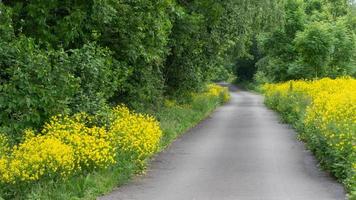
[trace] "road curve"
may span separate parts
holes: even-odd
[[[280,123],[278,115],[264,106],[262,96],[245,91],[237,91],[232,87],[232,98],[229,103],[217,109],[211,116],[177,140],[165,151],[159,154],[152,162],[146,175],[136,178],[126,185],[120,187],[110,194],[99,199],[104,200],[341,200],[345,199],[345,193],[343,187],[332,178],[318,169],[316,161],[309,151],[305,150],[304,145],[296,140],[296,133],[286,125]]]

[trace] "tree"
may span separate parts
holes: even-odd
[[[319,23],[315,22],[315,23],[309,25],[304,31],[299,33],[295,39],[296,49],[299,54],[300,58],[304,65],[308,67],[312,67],[314,70],[315,77],[322,76],[325,72],[325,68],[330,60],[332,43],[333,37],[330,32],[330,28],[327,24]]]
[[[258,64],[260,73],[259,78],[262,74],[272,81],[284,81],[292,79],[309,78],[326,76],[335,77],[342,75],[354,75],[355,71],[353,66],[355,54],[355,29],[351,5],[348,0],[335,1],[333,0],[316,0],[294,1],[288,0],[285,5],[285,22],[281,27],[274,31],[260,34],[259,38],[261,50],[265,56]]]

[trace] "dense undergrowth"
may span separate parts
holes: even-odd
[[[123,105],[108,109],[106,113],[91,115],[84,113],[78,113],[72,116],[60,115],[52,117],[50,121],[44,125],[41,131],[37,133],[33,130],[26,130],[22,141],[13,146],[6,135],[0,135],[0,198],[9,199],[93,199],[97,196],[109,191],[114,187],[130,178],[134,174],[143,172],[150,157],[170,144],[177,136],[196,124],[215,108],[229,99],[228,89],[213,84],[208,86],[204,92],[191,94],[191,100],[183,104],[170,100],[166,100],[165,107],[153,116],[133,112]]]
[[[302,141],[306,142],[307,146],[313,151],[320,162],[322,167],[329,171],[343,183],[353,198],[355,198],[356,192],[356,95],[356,80],[352,78],[340,78],[334,79],[324,78],[324,79],[312,81],[292,81],[276,84],[264,84],[263,91],[266,97],[265,101],[267,105],[281,113],[283,119],[287,122],[293,124],[295,128],[300,132],[299,136]]]

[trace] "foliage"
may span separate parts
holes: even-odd
[[[43,47],[62,48],[69,50],[82,49],[74,52],[84,56],[76,61],[83,61],[86,57],[88,62],[84,61],[87,70],[91,67],[89,63],[95,61],[84,55],[93,53],[92,48],[82,46],[94,42],[99,46],[107,48],[113,53],[97,52],[100,57],[101,61],[95,58],[97,62],[115,63],[110,65],[119,69],[123,66],[127,67],[131,73],[128,79],[123,79],[129,74],[117,74],[124,85],[116,88],[110,92],[117,91],[116,98],[139,109],[157,104],[161,98],[163,87],[162,66],[168,51],[167,44],[171,26],[169,12],[172,6],[169,0],[157,1],[152,0],[138,1],[121,1],[101,0],[79,1],[68,0],[64,1],[55,0],[45,2],[39,1],[4,1],[5,4],[14,8],[13,20],[16,33],[25,35],[33,38]],[[80,95],[78,101],[83,100],[88,96],[90,101],[93,94],[89,91]],[[102,72],[110,67],[101,67]],[[117,87],[115,81],[110,87]],[[107,55],[102,54],[112,54],[113,58]]]
[[[302,31],[305,26],[306,16],[303,9],[303,1],[299,1],[287,0],[284,6],[285,12],[284,21],[284,25],[270,32],[260,34],[257,38],[259,43],[260,51],[266,56],[256,63],[258,70],[264,73],[267,79],[271,81],[281,81],[286,80],[292,78],[290,73],[288,73],[290,67],[297,66],[292,64],[296,57],[297,53],[294,46],[293,41],[298,31]]]
[[[295,39],[295,46],[296,50],[299,54],[301,60],[304,66],[309,66],[315,68],[312,70],[307,70],[308,74],[313,74],[314,71],[315,77],[322,76],[322,72],[326,70],[321,68],[326,66],[329,61],[331,52],[332,42],[332,36],[329,32],[329,28],[327,25],[318,23],[313,23],[306,28],[303,32],[298,33]]]
[[[356,151],[355,147],[356,141],[355,112],[356,108],[354,103],[356,100],[356,94],[354,90],[356,86],[356,80],[351,78],[340,78],[333,80],[325,77],[324,79],[312,81],[290,81],[285,83],[275,84],[268,84],[264,86],[264,92],[266,96],[266,104],[281,113],[284,119],[288,122],[292,123],[300,132],[300,138],[307,143],[308,147],[313,151],[323,166],[332,173],[344,183],[346,187],[351,193],[356,191]]]
[[[285,16],[284,25],[272,31],[263,33],[259,35],[260,48],[265,56],[262,62],[258,62],[258,70],[264,73],[266,78],[273,82],[284,81],[294,79],[321,77],[335,77],[355,74],[355,58],[356,44],[353,18],[352,6],[349,1],[345,0],[340,1],[324,0],[319,0],[297,1],[287,0],[285,6]]]
[[[124,64],[119,62],[112,57],[112,52],[106,48],[102,48],[94,44],[83,45],[82,49],[74,49],[69,52],[70,55],[68,60],[72,73],[79,81],[79,85],[74,95],[70,101],[70,106],[72,113],[81,111],[94,114],[104,107],[107,100],[115,95],[117,91],[123,88],[124,83],[129,75],[131,73]]]
[[[76,90],[79,86],[78,80],[71,73],[71,66],[67,64],[68,55],[62,51],[51,51],[53,50],[44,51],[39,49],[33,40],[21,36],[18,40],[11,42],[2,42],[0,46],[0,117],[0,126],[4,129],[4,133],[18,133],[14,137],[19,137],[20,130],[31,127],[38,128],[46,120],[51,116],[60,113],[68,113],[70,109],[68,105],[70,102],[70,98],[74,96]]]
[[[110,51],[96,46],[95,44],[84,45],[82,49],[76,49],[66,53],[62,50],[54,50],[50,49],[46,51],[42,50],[31,40],[21,36],[18,40],[10,42],[2,42],[0,49],[0,66],[1,70],[0,75],[0,118],[1,120],[0,125],[5,133],[12,134],[16,139],[20,137],[19,133],[26,128],[38,128],[47,120],[52,116],[58,114],[68,114],[82,111],[85,112],[94,113],[101,109],[105,104],[108,98],[112,97],[115,93],[122,85],[128,74],[128,70],[123,66],[113,60]]]
[[[355,75],[356,71],[355,65],[356,57],[356,35],[355,29],[351,29],[350,28],[347,21],[349,17],[344,18],[346,19],[341,19],[336,22],[333,26],[331,31],[334,36],[333,40],[334,48],[331,55],[331,59],[329,65],[330,67],[328,76],[334,77],[337,76],[350,74],[351,75]],[[355,32],[352,34],[352,30]]]
[[[163,65],[169,50],[167,47],[172,26],[169,15],[172,6],[171,1],[167,0],[157,1],[153,0],[135,1],[107,1],[111,4],[114,11],[111,21],[108,23],[100,26],[100,32],[99,43],[103,46],[110,48],[114,53],[114,58],[126,64],[132,72],[127,81],[125,81],[124,87],[116,94],[116,98],[121,102],[123,102],[137,109],[142,110],[153,108],[154,109],[159,106],[163,98],[162,96],[164,87]],[[110,15],[110,12],[105,13]]]
[[[207,66],[203,57],[203,48],[205,43],[201,35],[205,27],[203,27],[204,20],[203,16],[196,13],[190,14],[182,8],[180,8],[175,15],[171,38],[170,46],[171,50],[170,54],[167,58],[164,70],[166,83],[169,88],[167,92],[171,95],[180,94],[188,95],[189,92],[199,89],[204,81],[204,70]]]
[[[256,38],[255,38],[250,48],[248,57],[239,58],[236,62],[234,66],[234,72],[237,77],[237,81],[240,83],[246,81],[251,81],[256,73],[257,71],[257,67],[256,63],[261,59],[261,54],[258,48],[258,46]]]
[[[201,90],[204,83],[210,80],[216,71],[216,66],[229,66],[240,56],[246,55],[254,33],[261,29],[267,28],[263,25],[272,25],[279,17],[279,1],[241,1],[231,0],[220,2],[209,0],[187,2],[185,1],[178,1],[178,5],[176,10],[173,14],[173,27],[171,37],[171,41],[169,45],[171,50],[170,54],[167,58],[165,70],[165,78],[168,90],[167,94],[182,94],[189,95],[189,92]]]
[[[7,136],[3,134],[0,134],[0,155],[4,155],[7,154],[10,149],[9,146],[10,148],[9,140]]]
[[[192,1],[168,0],[156,1],[152,0],[132,1],[93,0],[85,1],[61,0],[38,1],[3,0],[0,4],[1,15],[0,22],[1,43],[0,52],[0,107],[1,131],[20,139],[22,130],[29,127],[37,129],[47,121],[50,116],[58,114],[69,114],[82,111],[92,114],[98,113],[102,108],[123,103],[139,111],[158,111],[166,95],[180,99],[188,98],[190,93],[203,90],[205,84],[213,79],[226,78],[228,71],[225,67],[230,66],[237,56],[245,55],[252,35],[265,28],[277,21],[281,14],[279,0],[265,1],[251,1],[235,0],[221,1],[206,0]]]
[[[211,81],[216,82],[224,81],[227,82],[231,82],[235,77],[233,73],[232,72],[232,66],[230,65],[222,66],[221,64],[220,66],[216,66],[213,68],[211,68],[209,72]]]
[[[0,3],[0,41],[7,41],[12,39],[14,35],[12,24],[11,13],[11,9],[7,7]]]

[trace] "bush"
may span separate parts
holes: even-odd
[[[257,71],[253,78],[253,81],[258,85],[262,85],[267,83],[271,81],[267,76],[265,72],[261,71]]]
[[[93,114],[96,113],[106,105],[107,100],[114,96],[118,91],[122,90],[124,83],[129,75],[129,71],[123,63],[119,62],[112,57],[112,52],[106,48],[102,48],[95,44],[86,44],[82,48],[69,51],[68,63],[74,76],[79,80],[79,85],[75,93],[71,98],[69,107],[71,108],[71,113],[81,112],[85,112]]]
[[[355,36],[350,29],[348,29],[346,24],[346,20],[343,19],[336,22],[333,26],[331,31],[334,37],[333,42],[333,50],[331,55],[331,59],[326,74],[331,77],[336,77],[346,75],[352,75],[356,72],[354,60],[352,60],[356,58],[355,56],[356,44],[356,40]]]
[[[46,51],[40,50],[33,40],[21,36],[18,40],[11,42],[0,42],[0,126],[4,133],[9,133],[18,139],[21,137],[21,130],[28,128],[38,128],[50,117],[59,113],[69,113],[70,109],[69,104],[76,91],[79,87],[79,80],[71,73],[72,69],[68,62],[68,55],[62,51],[56,51],[50,50]]]
[[[9,146],[10,146],[9,143],[8,137],[5,135],[0,133],[0,156],[4,155],[8,153],[10,149]]]
[[[172,2],[168,0],[157,1],[153,0],[132,1],[126,0],[122,1],[100,0],[79,1],[67,0],[53,0],[49,2],[34,1],[26,2],[16,0],[5,3],[14,8],[13,19],[14,27],[27,37],[31,37],[43,48],[49,46],[54,49],[74,50],[74,60],[79,68],[75,67],[82,77],[86,73],[84,88],[80,91],[86,91],[89,81],[93,81],[91,86],[96,88],[102,86],[103,82],[110,87],[101,87],[104,91],[99,94],[95,91],[80,93],[73,105],[82,101],[90,103],[90,105],[83,104],[84,111],[88,111],[91,106],[95,108],[102,104],[101,100],[107,96],[106,91],[117,92],[114,99],[137,109],[157,108],[161,102],[164,86],[164,81],[162,71],[164,62],[169,50],[167,46],[172,25],[170,20],[169,13],[173,8]],[[98,85],[93,85],[103,78],[95,74],[106,71],[114,80],[109,86],[105,80]],[[95,43],[99,46],[108,48],[104,50],[95,49],[91,46],[85,46],[89,43]],[[128,68],[130,72],[120,70],[121,68]],[[75,109],[83,109],[79,106]],[[119,80],[120,85],[116,85]]]
[[[105,10],[105,14],[110,16],[110,20],[105,21],[103,25],[102,20],[94,22],[99,26],[91,28],[99,31],[98,43],[103,46],[107,47],[114,52],[114,58],[128,66],[131,72],[132,72],[125,83],[123,88],[118,92],[115,99],[120,103],[124,103],[137,110],[142,111],[153,109],[157,109],[162,103],[164,86],[163,69],[164,62],[169,51],[168,46],[169,37],[172,27],[169,15],[169,11],[174,8],[170,0],[157,1],[153,0],[133,1],[126,1],[107,1],[99,6],[107,6],[112,9]],[[98,18],[101,14],[94,16]]]
[[[356,141],[355,112],[356,108],[354,103],[356,100],[356,94],[354,90],[356,86],[356,80],[351,78],[339,78],[334,80],[327,78],[314,81],[294,81],[278,84],[268,84],[264,86],[264,90],[267,105],[280,112],[287,121],[295,125],[300,132],[300,138],[306,142],[308,146],[315,154],[323,166],[343,182],[348,190],[352,192],[356,191],[356,151],[355,147]]]
[[[121,63],[112,58],[112,53],[107,49],[101,48],[94,44],[85,45],[80,49],[75,49],[68,52],[61,50],[40,50],[33,40],[22,37],[19,40],[11,42],[1,42],[0,51],[0,118],[0,125],[3,132],[13,135],[17,140],[22,136],[18,134],[26,128],[38,128],[53,115],[62,114],[70,114],[78,112],[85,112],[93,114],[105,107],[108,99],[114,96],[118,90],[122,89],[123,84],[129,74],[129,70]]]
[[[12,24],[11,13],[11,9],[5,6],[1,3],[0,4],[0,42],[3,41],[7,41],[11,40],[14,36],[14,34]]]

